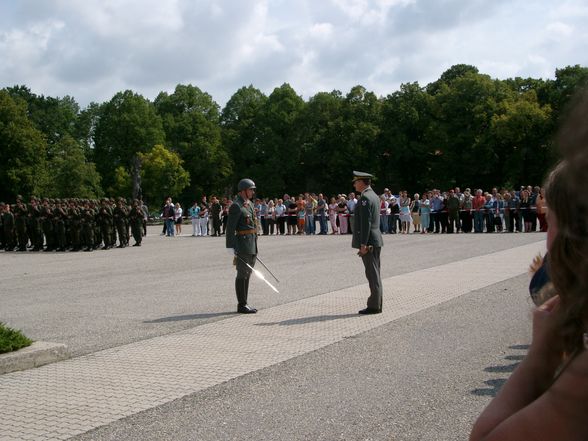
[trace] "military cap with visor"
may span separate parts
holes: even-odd
[[[353,178],[352,182],[354,182],[358,180],[370,180],[374,179],[374,176],[368,173],[359,171],[353,171]]]

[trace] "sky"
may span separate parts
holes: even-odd
[[[338,90],[345,94],[355,85],[360,85],[382,97],[395,92],[402,83],[418,81],[423,86],[435,80],[452,65],[463,63],[476,66],[480,72],[501,79],[514,77],[553,78],[556,68],[579,64],[588,67],[588,0],[276,0],[0,0],[0,88],[24,84],[36,94],[57,97],[71,95],[83,108],[90,103],[109,101],[117,92],[129,89],[153,101],[162,90],[171,94],[177,84],[191,84],[208,93],[222,107],[240,87],[252,85],[268,95],[275,88],[287,82],[306,100],[318,92]]]

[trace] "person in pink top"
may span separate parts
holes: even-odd
[[[334,197],[332,197],[328,206],[329,221],[330,221],[332,233],[330,234],[338,234],[337,221],[337,210],[338,206]]]

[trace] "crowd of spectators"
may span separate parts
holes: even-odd
[[[489,193],[477,188],[473,193],[468,187],[463,191],[458,187],[443,191],[435,189],[411,196],[404,190],[394,194],[386,187],[380,197],[380,231],[385,234],[402,234],[417,233],[421,234],[518,232],[547,231],[546,212],[547,208],[543,188],[528,186],[515,190],[493,188]],[[358,199],[354,193],[341,194],[327,198],[322,194],[306,193],[293,197],[287,194],[280,198],[257,198],[254,203],[259,235],[305,235],[350,234],[354,210]],[[220,199],[214,195],[208,203],[206,196],[199,202],[195,201],[190,209],[182,214],[180,204],[166,204],[161,214],[166,222],[162,233],[171,236],[181,233],[181,218],[189,218],[192,224],[192,236],[219,236],[224,234],[229,207],[232,202],[230,198]]]

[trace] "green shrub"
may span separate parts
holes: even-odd
[[[0,354],[15,351],[24,347],[31,345],[33,341],[23,335],[20,331],[12,329],[6,326],[0,322]]]

